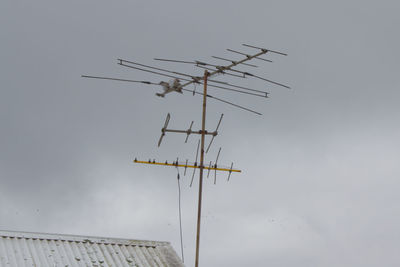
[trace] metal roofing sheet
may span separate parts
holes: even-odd
[[[108,238],[80,236],[53,234],[32,233],[22,232],[0,231],[0,267],[18,266],[57,267],[89,267],[87,266],[100,267],[123,266],[125,267],[158,266],[162,267],[167,266],[184,266],[169,242],[150,241]]]

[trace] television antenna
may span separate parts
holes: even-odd
[[[183,162],[178,160],[170,162],[156,162],[155,159],[146,161],[135,159],[134,163],[166,166],[180,168],[185,168],[185,173],[188,168],[193,168],[192,179],[190,185],[192,185],[196,169],[199,169],[199,185],[196,241],[196,250],[195,267],[199,267],[199,253],[202,199],[203,174],[204,170],[208,171],[207,178],[212,170],[214,172],[214,183],[216,183],[216,175],[217,171],[222,171],[229,172],[228,182],[232,172],[241,172],[241,170],[233,169],[233,162],[229,168],[217,165],[218,159],[221,151],[220,147],[214,165],[211,160],[208,166],[205,165],[205,154],[209,149],[214,139],[218,134],[218,129],[221,123],[223,117],[222,113],[215,131],[206,131],[206,110],[207,98],[209,98],[258,115],[263,115],[254,110],[218,97],[213,96],[208,93],[207,87],[264,98],[268,98],[268,92],[228,83],[212,79],[214,77],[220,75],[227,75],[239,78],[246,78],[251,77],[257,79],[279,86],[290,89],[287,85],[235,68],[238,66],[243,66],[257,68],[259,67],[247,62],[253,59],[269,62],[273,62],[271,60],[259,57],[268,53],[287,56],[287,54],[277,51],[246,44],[242,46],[258,50],[257,53],[250,54],[230,49],[226,50],[245,57],[239,60],[233,60],[221,57],[213,56],[213,58],[226,62],[231,62],[227,65],[218,65],[196,60],[189,61],[170,59],[154,58],[154,60],[168,62],[187,64],[191,64],[204,70],[203,76],[197,76],[162,68],[147,65],[129,60],[122,59],[118,59],[118,64],[125,67],[173,79],[167,82],[163,81],[157,82],[106,77],[82,75],[81,77],[125,82],[140,83],[150,85],[158,85],[162,86],[163,91],[155,94],[161,98],[172,92],[182,93],[189,92],[193,94],[202,96],[202,118],[201,129],[196,131],[192,130],[193,120],[187,130],[167,129],[170,118],[170,114],[168,113],[157,145],[160,146],[166,133],[177,133],[186,134],[185,144],[191,134],[197,134],[201,136],[197,148],[195,163]],[[203,85],[203,92],[188,89],[188,85]],[[208,135],[213,137],[210,142],[205,151],[205,138]],[[200,147],[200,160],[199,165],[197,162],[199,151]]]

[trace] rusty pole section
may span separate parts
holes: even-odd
[[[206,105],[207,89],[207,85],[208,71],[206,70],[204,74],[204,84],[203,101],[202,124],[201,143],[200,166],[199,192],[198,207],[197,229],[196,240],[196,252],[195,267],[199,267],[199,256],[200,236],[201,213],[202,201],[202,190],[203,178],[204,160],[204,156],[205,136],[205,132],[206,110]]]

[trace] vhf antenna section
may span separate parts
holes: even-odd
[[[202,134],[206,135],[210,135],[213,137],[212,138],[207,148],[207,153],[214,139],[218,134],[218,129],[222,120],[223,116],[223,114],[221,114],[221,116],[216,128],[214,131],[209,131],[205,130],[203,134],[202,130],[193,131],[192,128],[194,121],[191,122],[190,126],[187,130],[169,129],[167,127],[171,117],[169,112],[168,113],[163,127],[161,129],[161,135],[158,142],[158,147],[160,146],[163,139],[167,132],[176,133],[181,133],[186,134],[185,144],[186,142],[187,144],[188,139],[191,134],[197,134],[202,135]]]
[[[155,67],[135,62],[122,59],[118,59],[119,63],[118,64],[122,66],[139,70],[145,72],[147,72],[167,77],[177,79],[188,82],[192,82],[195,84],[202,84],[202,76],[195,76],[179,72],[166,70],[166,69]],[[208,83],[209,82],[225,85],[224,86],[212,84],[209,84],[209,86],[214,88],[231,91],[233,92],[251,95],[261,97],[265,97],[269,93],[264,91],[249,88],[215,80],[208,79]],[[177,77],[179,76],[187,77],[188,78]],[[233,89],[237,87],[239,89]],[[137,67],[134,66],[141,66]]]

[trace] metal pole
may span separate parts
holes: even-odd
[[[201,143],[200,166],[199,192],[198,201],[198,214],[197,223],[196,246],[196,252],[195,267],[199,267],[199,256],[200,236],[201,213],[202,201],[202,188],[203,178],[204,160],[204,156],[205,136],[205,132],[206,110],[206,105],[207,89],[207,85],[208,71],[206,70],[204,74],[204,84],[203,103],[202,122]]]

